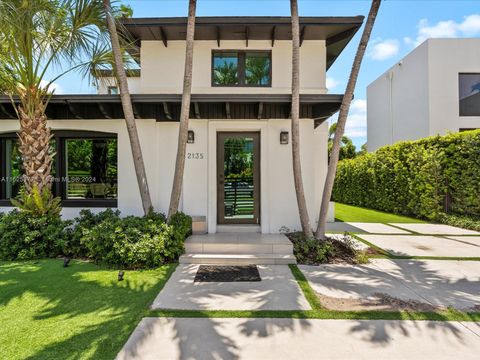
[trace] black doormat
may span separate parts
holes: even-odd
[[[226,266],[204,265],[200,265],[195,277],[194,282],[240,282],[261,281],[258,269],[256,265],[236,266]]]

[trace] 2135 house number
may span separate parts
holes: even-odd
[[[204,159],[204,153],[194,152],[196,153],[189,153],[191,152],[187,153],[187,159],[198,160]]]

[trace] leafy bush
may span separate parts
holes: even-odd
[[[395,213],[415,216],[437,221],[446,221],[445,212],[461,217],[465,216],[475,218],[480,218],[480,130],[440,136],[431,137],[416,141],[404,142],[380,148],[376,152],[363,155],[354,159],[342,160],[339,164],[332,196],[334,201]]]
[[[184,240],[191,230],[191,218],[183,213],[178,213],[172,217],[171,223],[167,225],[165,215],[153,212],[144,217],[129,216],[122,218],[119,211],[108,209],[97,214],[93,213],[89,210],[82,210],[75,221],[62,221],[60,217],[51,215],[35,216],[28,212],[15,210],[5,214],[0,214],[0,259],[10,260],[55,257],[62,255],[91,259],[105,264],[122,268],[151,268],[169,262],[177,260],[184,250]]]
[[[343,235],[343,242],[331,237],[324,241],[320,241],[314,238],[305,237],[302,232],[288,232],[285,234],[293,244],[293,251],[297,261],[300,264],[315,265],[325,263],[347,262],[348,263],[363,263],[368,262],[368,254],[361,254],[355,247],[351,238],[348,234]]]
[[[10,260],[37,259],[35,258],[55,257],[61,254],[63,243],[68,240],[69,233],[66,229],[70,223],[67,221],[62,221],[59,216],[44,215],[42,216],[34,216],[26,212],[14,210],[0,217],[0,259]]]
[[[55,217],[60,215],[61,209],[61,199],[58,197],[54,197],[51,191],[48,187],[43,188],[41,192],[36,185],[34,185],[31,192],[28,192],[22,187],[17,199],[11,199],[12,204],[17,207],[23,212],[27,213],[34,216],[51,216]]]
[[[99,262],[122,268],[151,268],[167,262],[175,261],[184,251],[184,240],[191,227],[191,218],[183,214],[178,214],[172,218],[172,224],[166,224],[164,215],[153,212],[146,216],[142,217],[129,216],[121,218],[119,212],[108,210],[93,216],[90,212],[83,212],[81,217],[76,220],[76,238],[80,238],[80,244],[85,247],[87,257]]]

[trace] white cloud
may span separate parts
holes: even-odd
[[[351,104],[349,114],[347,119],[345,131],[345,135],[352,139],[361,138],[366,138],[367,132],[367,122],[366,117],[367,103],[365,99],[354,99]],[[333,123],[337,121],[338,115],[337,113],[335,116],[330,119],[330,123]]]
[[[461,37],[476,36],[480,34],[480,14],[473,14],[468,16],[465,16],[462,22],[458,22],[451,20],[440,21],[433,25],[430,25],[427,19],[423,19],[418,23],[417,28],[418,28],[417,37],[414,39],[408,37],[403,40],[410,45],[417,46],[429,38],[450,38]]]
[[[339,81],[332,77],[327,77],[326,80],[326,86],[328,90],[331,90],[337,87],[340,83]]]
[[[55,94],[63,94],[64,92],[62,87],[57,83],[53,82],[54,83],[51,83],[49,87],[49,91],[54,93]],[[40,87],[44,88],[45,87],[49,84],[49,81],[45,80],[41,80],[40,85]]]
[[[381,38],[376,40],[372,41],[371,48],[367,55],[374,60],[385,60],[393,57],[398,54],[400,45],[399,41],[395,39],[388,39],[382,40]]]

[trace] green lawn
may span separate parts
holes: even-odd
[[[366,222],[389,223],[420,223],[425,222],[418,219],[405,216],[382,212],[380,211],[343,204],[339,203],[335,203],[335,217],[336,221],[349,222]]]
[[[155,270],[143,271],[127,271],[123,282],[117,282],[118,271],[105,269],[86,262],[73,261],[70,267],[64,269],[62,260],[42,260],[25,262],[0,262],[0,358],[8,359],[113,359],[144,314],[148,311],[148,307],[175,268],[175,265],[166,265]]]

